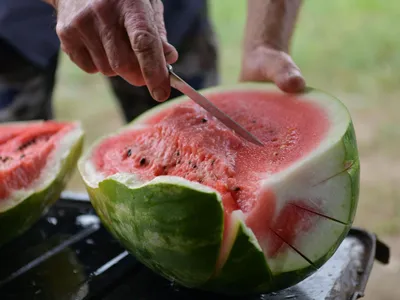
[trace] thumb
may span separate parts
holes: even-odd
[[[291,93],[295,93],[302,92],[305,88],[306,84],[300,70],[289,55],[283,52],[273,53],[272,57],[266,57],[266,64],[264,64],[264,68],[263,72],[266,77],[274,82],[281,89],[286,92]]]
[[[166,61],[168,64],[172,64],[176,62],[178,58],[178,53],[174,46],[173,46],[165,40],[163,38],[163,48]]]

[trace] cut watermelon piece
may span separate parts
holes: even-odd
[[[338,100],[322,92],[312,89],[300,95],[284,94],[273,85],[248,83],[230,87],[218,87],[202,91],[209,99],[263,142],[263,148],[241,139],[189,99],[183,96],[148,111],[117,132],[98,140],[79,161],[79,169],[90,195],[92,203],[106,227],[135,255],[145,264],[162,275],[185,286],[231,294],[270,292],[296,284],[314,272],[332,256],[346,235],[353,221],[357,205],[359,184],[359,160],[355,135],[350,115],[344,105]]]
[[[38,121],[6,123],[0,124],[0,245],[23,233],[34,224],[59,197],[61,192],[75,167],[82,150],[83,134],[80,123],[72,122]]]

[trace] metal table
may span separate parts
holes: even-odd
[[[225,296],[182,288],[155,274],[141,264],[120,245],[102,226],[85,194],[64,193],[59,201],[26,233],[0,249],[1,264],[0,271],[0,299],[34,300],[38,299],[49,300],[81,300],[95,299],[110,300],[119,299],[161,300],[233,299]],[[375,235],[358,228],[352,228],[349,234],[332,258],[317,272],[297,285],[277,293],[239,298],[245,300],[269,300],[294,299],[298,300],[355,299],[362,297],[375,259],[387,265],[389,259],[389,248],[377,239]]]

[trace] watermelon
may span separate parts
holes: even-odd
[[[300,95],[285,94],[271,84],[259,83],[242,83],[237,85],[210,88],[202,91],[204,95],[263,142],[264,146],[252,144],[242,139],[185,96],[164,103],[146,112],[113,134],[102,137],[94,143],[80,159],[78,166],[93,205],[106,228],[134,255],[145,265],[160,275],[185,287],[236,295],[273,292],[293,285],[309,276],[324,264],[334,253],[347,234],[354,219],[358,200],[359,184],[359,159],[354,129],[348,110],[339,100],[321,91],[310,88]]]
[[[59,197],[66,183],[75,167],[82,150],[83,140],[83,132],[79,122],[38,121],[2,123],[0,126],[0,246],[23,233],[35,223]]]

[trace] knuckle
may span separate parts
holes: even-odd
[[[56,27],[56,32],[59,37],[61,41],[65,41],[69,40],[70,36],[71,35],[73,31],[71,27],[72,26],[70,26],[63,24],[57,24]]]
[[[68,40],[72,41],[78,36],[80,31],[86,31],[88,23],[92,21],[93,14],[87,8],[72,17],[70,20],[65,21],[61,23],[57,23],[56,28],[56,32],[60,39],[64,40]]]
[[[89,9],[84,9],[76,15],[74,17],[71,22],[71,25],[79,30],[85,30],[89,22],[93,21],[93,12]]]
[[[96,1],[91,1],[91,2],[90,6],[92,11],[100,15],[102,15],[106,14],[109,8],[109,1],[107,0],[94,0]]]
[[[154,47],[157,40],[156,36],[148,30],[146,30],[141,29],[133,32],[132,37],[132,46],[134,51],[138,53],[147,53],[152,52]]]

